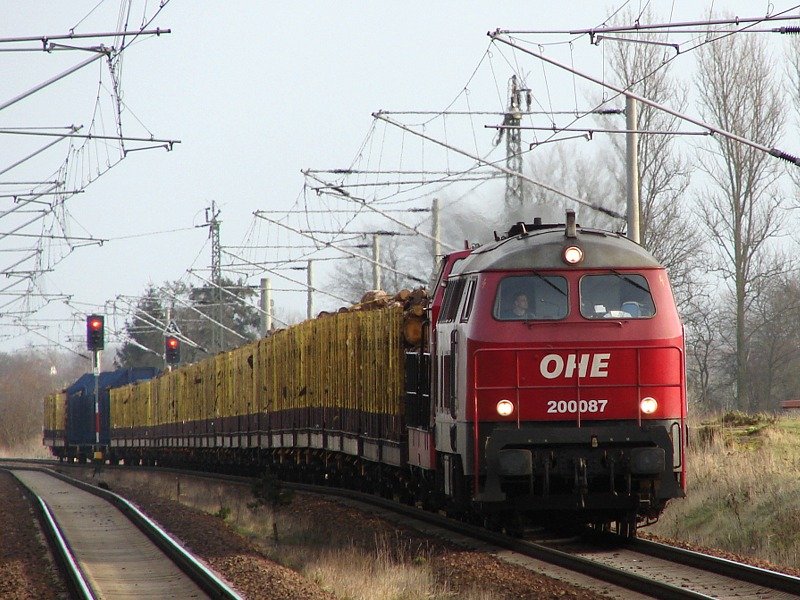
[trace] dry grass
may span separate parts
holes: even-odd
[[[648,528],[647,532],[759,558],[796,568],[800,567],[800,452],[800,421],[796,418],[775,418],[762,416],[756,418],[727,420],[712,428],[715,434],[692,440],[688,462],[689,486],[686,499],[672,502],[657,525]]]

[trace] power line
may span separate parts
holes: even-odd
[[[453,115],[476,116],[504,116],[508,113],[499,111],[451,111],[408,110],[404,111],[381,111],[382,114],[390,115],[409,116],[417,115],[426,116],[449,116]],[[519,110],[518,113],[522,116],[551,115],[568,115],[589,114],[611,115],[618,114],[624,114],[624,109],[612,109],[591,109],[582,111],[574,110],[552,111],[543,111]],[[377,173],[424,173],[427,171],[379,171]],[[449,174],[448,170],[439,172],[434,171],[431,173]]]
[[[580,35],[587,34],[592,37],[598,34],[611,32],[620,33],[635,33],[643,31],[651,31],[657,29],[668,29],[679,27],[686,27],[720,25],[767,22],[789,20],[797,20],[797,16],[764,16],[760,17],[741,18],[739,17],[724,19],[652,24],[645,24],[637,23],[625,26],[615,26],[586,29],[566,30],[509,30],[498,29],[489,33],[490,37],[497,35],[549,34],[559,34]],[[794,10],[797,6],[782,12]]]
[[[406,272],[401,271],[374,259],[364,255],[350,251],[346,248],[330,242],[322,241],[310,234],[304,233],[302,231],[275,220],[259,214],[256,211],[255,215],[274,224],[312,240],[326,247],[332,248],[381,267],[385,269],[408,278],[421,284],[426,285],[428,282]]]
[[[625,220],[624,216],[612,210],[571,195],[558,189],[533,179],[525,174],[515,172],[501,165],[487,160],[422,133],[386,117],[383,112],[378,112],[372,114],[373,118],[382,120],[412,134],[464,155],[488,166],[492,167],[512,176],[517,176],[535,185],[582,205],[604,213],[615,218]]]
[[[375,207],[365,199],[353,195],[346,190],[332,186],[331,190],[337,192],[337,195],[345,199],[353,202],[371,211],[381,215],[388,219],[392,222],[427,239],[440,244],[452,250],[456,250],[456,248],[439,239],[435,239],[430,235],[420,231],[416,227],[412,227],[400,220],[395,218],[383,210]],[[327,186],[331,185],[315,175],[310,170],[302,170],[303,174]],[[260,216],[259,212],[255,212],[256,216]]]
[[[502,43],[569,72],[575,75],[614,91],[627,97],[632,98],[640,102],[698,126],[707,129],[711,132],[762,151],[780,159],[785,160],[794,164],[800,166],[800,159],[777,148],[771,148],[689,116],[620,87],[579,71],[554,59],[523,47],[509,40],[502,38],[499,33],[490,32],[489,36],[494,40]]]
[[[82,33],[71,32],[68,34],[46,35],[0,38],[0,44],[7,43],[41,42],[43,47],[40,49],[46,51],[48,42],[53,40],[115,37],[131,35],[154,35],[158,36],[171,33],[171,29],[162,29],[158,28],[154,30],[112,32]]]
[[[653,130],[610,129],[598,128],[583,128],[546,126],[496,125],[483,125],[487,129],[510,130],[525,130],[548,131],[555,133],[564,132],[583,132],[591,134],[596,133],[623,134],[637,133],[638,134],[663,135],[678,136],[708,136],[713,134],[709,131],[675,131]]]

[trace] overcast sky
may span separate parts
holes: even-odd
[[[647,2],[379,2],[224,2],[171,0],[148,27],[170,29],[172,33],[139,39],[125,51],[120,75],[124,135],[178,141],[170,152],[160,148],[131,152],[120,163],[117,149],[93,142],[90,150],[70,153],[67,139],[0,176],[0,195],[19,194],[32,188],[27,182],[53,180],[69,156],[65,189],[84,189],[66,200],[63,220],[72,236],[107,240],[101,246],[74,241],[71,252],[57,239],[44,245],[41,267],[54,269],[40,277],[28,297],[9,295],[30,289],[17,271],[33,270],[34,259],[12,265],[36,244],[30,237],[6,236],[0,240],[0,265],[14,274],[0,281],[0,306],[0,350],[43,344],[47,338],[78,349],[83,345],[83,315],[96,311],[109,313],[112,327],[123,325],[124,310],[109,303],[120,296],[136,296],[149,284],[179,279],[199,285],[186,269],[209,269],[210,255],[205,209],[214,201],[220,209],[222,245],[239,246],[283,239],[252,214],[257,210],[288,210],[304,199],[302,168],[328,169],[380,162],[387,169],[419,161],[429,168],[446,168],[434,150],[376,128],[370,136],[375,110],[442,110],[457,98],[455,107],[502,112],[508,78],[515,70],[536,82],[535,103],[554,110],[584,107],[592,90],[572,77],[524,56],[491,45],[485,32],[496,29],[584,29],[598,26],[622,6],[638,14]],[[114,106],[108,101],[113,84],[102,59],[0,111],[0,128],[82,126],[98,135],[115,135]],[[0,3],[0,38],[119,31],[127,18],[129,30],[135,30],[158,9],[155,2],[120,2],[31,0]],[[41,47],[41,42],[0,43],[0,106],[94,55],[88,51],[10,52],[4,50]],[[603,46],[591,46],[585,37],[562,35],[536,38],[543,42],[574,42],[542,47],[549,55],[602,77]],[[500,120],[484,116],[479,122],[454,119],[431,132],[488,153],[492,134],[482,127]],[[53,138],[3,134],[0,138],[0,172],[51,142]],[[701,20],[709,8],[693,1],[655,1],[648,4],[661,21]],[[792,2],[717,2],[713,9],[747,17],[791,9]],[[7,233],[38,215],[21,211],[0,217],[0,234]],[[23,233],[60,234],[50,215],[17,231]],[[297,294],[275,293],[277,308],[290,314],[299,300]],[[119,43],[113,37],[88,40],[59,40],[59,44],[78,46]],[[26,333],[16,320],[30,309],[37,310],[25,323],[41,335]],[[0,196],[0,214],[17,206],[12,198]],[[256,285],[263,274],[249,273],[248,283]],[[485,194],[502,194],[502,186],[487,187]],[[337,301],[319,296],[320,308]],[[68,305],[57,298],[58,293],[72,297]],[[680,64],[692,69],[691,55]],[[130,142],[128,148],[156,145]]]

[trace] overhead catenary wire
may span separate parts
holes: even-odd
[[[525,130],[548,131],[556,133],[565,132],[582,132],[591,134],[596,133],[623,134],[631,134],[629,133],[656,135],[683,136],[707,136],[712,135],[712,131],[678,131],[627,129],[591,128],[586,128],[547,126],[520,126],[498,125],[484,125],[486,129],[511,130]]]
[[[543,54],[523,47],[508,39],[504,39],[500,33],[494,32],[489,32],[489,36],[494,40],[507,45],[524,53],[572,73],[575,75],[623,95],[634,99],[642,103],[672,115],[680,119],[706,129],[713,133],[744,144],[767,153],[778,158],[800,166],[800,158],[796,157],[777,148],[771,148],[697,119],[674,110],[662,104],[658,103],[624,88],[615,85],[582,72]]]
[[[301,211],[304,214],[353,214],[354,210],[340,209],[323,209],[317,210],[309,209]],[[388,213],[426,213],[431,212],[431,208],[420,207],[418,208],[396,209],[382,209]],[[287,215],[297,211],[298,215],[300,211],[272,210],[260,210],[259,212],[263,214],[280,214]]]
[[[376,170],[366,169],[353,169],[336,168],[332,169],[306,169],[302,172],[312,174],[327,174],[344,175],[359,174],[375,175],[373,174],[388,175],[394,174],[401,175],[439,175],[456,176],[464,173],[466,171],[458,170],[419,170],[385,169]],[[472,172],[476,173],[479,171],[470,169],[468,172]],[[501,113],[490,113],[492,114],[501,115]],[[390,112],[384,114],[395,114]]]
[[[104,50],[55,76],[23,93],[1,104],[0,105],[0,111],[5,109],[53,84],[79,70],[102,58],[107,55],[108,50]]]
[[[303,174],[329,187],[337,196],[353,202],[361,206],[386,218],[392,222],[418,235],[431,241],[436,242],[452,250],[457,249],[439,239],[436,239],[432,236],[421,231],[417,227],[413,227],[398,219],[392,216],[385,211],[374,206],[365,199],[353,195],[346,190],[332,185],[304,169]],[[255,212],[256,216],[260,216],[258,212]]]
[[[620,33],[632,33],[664,29],[669,30],[680,27],[698,27],[716,25],[724,25],[792,20],[797,20],[797,16],[778,15],[774,16],[749,17],[739,18],[741,17],[708,20],[647,24],[636,23],[631,25],[615,26],[606,26],[587,29],[571,29],[567,30],[561,29],[525,30],[497,29],[494,33],[507,35],[542,34],[594,35],[611,32]],[[782,12],[787,12],[797,9],[799,5]]]
[[[417,111],[411,110],[397,111],[385,110],[380,113],[387,115],[397,115],[401,116],[410,115],[460,115],[467,116],[505,116],[508,111],[482,111],[478,110],[464,111],[449,111],[443,112],[439,111],[421,110]],[[611,115],[624,113],[624,109],[619,109],[609,108],[607,109],[565,110],[534,111],[521,109],[514,112],[522,116],[528,116],[549,115],[554,114],[559,115],[592,114]],[[425,172],[447,174],[449,171],[424,171]],[[409,171],[407,173],[419,173],[423,171]],[[383,173],[390,173],[393,171],[379,171]]]
[[[12,164],[0,170],[0,176],[44,152],[57,144],[62,140],[67,139],[67,135],[61,135],[54,140],[24,157],[18,160]],[[81,130],[82,127],[71,126],[70,130],[74,133]],[[55,182],[47,182],[52,184],[55,186],[59,186],[64,184],[63,180]],[[40,185],[35,183],[32,185]]]
[[[180,140],[164,139],[149,137],[144,137],[124,136],[120,135],[114,136],[91,134],[84,134],[72,133],[66,134],[35,131],[22,131],[4,128],[0,130],[0,135],[18,135],[44,137],[58,137],[59,141],[65,138],[72,138],[90,140],[108,140],[124,142],[126,141],[143,142],[162,144],[170,151],[173,145],[180,143]]]
[[[164,332],[167,328],[167,323],[144,310],[142,307],[135,305],[123,295],[118,295],[117,299],[128,304],[132,309],[129,313],[131,317],[153,328]],[[208,350],[184,334],[175,334],[180,340],[195,348],[199,349],[205,353],[209,354]],[[165,288],[160,288],[161,292]]]
[[[214,325],[227,331],[235,335],[241,339],[249,341],[247,337],[223,324],[218,320],[213,318],[200,310],[195,306],[187,302],[166,288],[162,287],[160,291],[183,306],[197,313]]]
[[[221,289],[222,292],[231,296],[236,300],[247,307],[255,309],[258,312],[262,314],[268,314],[268,312],[259,307],[252,304],[246,301],[242,298],[231,292],[224,286]],[[191,269],[186,272],[210,285],[217,285],[212,282],[197,274],[196,270]],[[288,325],[289,324],[277,318],[273,313],[272,318],[284,325]],[[280,291],[295,291],[293,290],[277,290]]]
[[[522,173],[511,170],[502,165],[487,160],[466,151],[450,145],[425,134],[416,131],[402,124],[388,118],[381,112],[377,112],[372,115],[374,119],[380,119],[406,131],[449,149],[462,154],[478,162],[492,167],[512,176],[518,177],[532,184],[547,190],[579,204],[604,213],[618,219],[624,219],[625,217],[617,212],[589,201],[579,198],[536,180]]]
[[[421,284],[426,285],[428,282],[417,277],[411,274],[394,268],[382,262],[361,254],[352,251],[346,248],[333,243],[322,240],[310,234],[304,233],[300,230],[260,214],[256,211],[255,215],[272,223],[316,242],[325,247],[329,247],[352,256],[366,261],[370,263],[397,274],[401,275]]]
[[[462,174],[452,174],[440,179],[402,180],[387,181],[367,182],[362,182],[350,184],[339,183],[316,186],[309,186],[313,191],[328,190],[339,190],[347,188],[376,187],[400,185],[416,185],[414,186],[433,184],[445,182],[452,177],[458,177],[457,182],[468,181],[474,181],[503,176],[495,173],[488,173],[483,175],[477,175],[465,176]],[[404,211],[394,211],[398,213]]]
[[[223,250],[224,253],[231,255],[256,268],[260,269],[261,272],[267,272],[300,286],[308,290],[309,288],[308,284],[289,277],[279,272],[278,270],[269,268],[259,265],[232,253]],[[349,304],[354,302],[350,299],[345,298],[324,290],[322,290],[312,286],[310,289],[313,292],[317,292],[332,298],[345,302]]]
[[[355,260],[355,258],[350,256],[335,256],[333,257],[322,257],[310,259],[306,258],[266,260],[257,262],[253,261],[249,261],[245,263],[230,262],[227,266],[233,267],[252,266],[276,265],[275,269],[292,270],[306,270],[307,266],[287,266],[297,262],[307,263],[309,259],[318,262],[324,262],[346,260]],[[364,248],[373,246],[365,244]]]
[[[32,270],[23,272],[13,264],[5,265],[3,272],[13,280],[10,287],[19,290],[16,307],[21,308],[20,314],[33,315],[51,300],[35,292],[39,276],[49,272],[79,247],[102,244],[105,240],[70,235],[67,221],[75,218],[66,211],[66,200],[76,194],[124,158],[126,151],[140,150],[142,147],[124,149],[126,141],[141,146],[170,148],[176,140],[163,140],[151,134],[147,137],[126,137],[123,133],[120,112],[114,113],[115,135],[105,135],[106,126],[100,95],[105,92],[120,101],[121,90],[119,77],[123,51],[126,45],[140,36],[158,36],[171,30],[149,26],[170,0],[163,0],[155,10],[145,10],[152,18],[144,16],[141,27],[134,30],[126,27],[112,31],[84,33],[73,30],[63,35],[45,35],[0,39],[0,46],[40,43],[43,51],[77,51],[92,54],[80,58],[78,63],[9,99],[0,99],[0,111],[16,105],[43,90],[52,89],[54,84],[80,71],[99,60],[106,59],[114,89],[104,84],[102,72],[97,88],[98,92],[87,134],[79,133],[83,126],[72,125],[61,127],[10,126],[0,129],[2,136],[51,137],[44,145],[11,164],[0,167],[0,176],[17,168],[65,140],[69,143],[67,156],[51,178],[56,181],[33,181],[25,177],[14,178],[27,181],[3,185],[53,186],[43,190],[21,190],[15,194],[3,194],[3,198],[12,196],[17,204],[0,214],[7,221],[31,212],[26,206],[32,203],[45,207],[41,210],[14,220],[13,224],[4,224],[0,239],[35,239],[30,248],[13,253],[1,250],[10,263],[21,258],[25,267],[32,263]],[[115,45],[63,44],[58,41],[93,38],[118,37],[124,43]],[[122,146],[118,157],[108,155],[114,141]],[[34,252],[25,263],[23,253]],[[37,222],[42,224],[41,231],[35,232]],[[9,310],[4,310],[2,317],[9,317]],[[56,196],[52,203],[45,196]]]
[[[114,32],[103,32],[81,33],[72,32],[67,34],[10,37],[0,38],[0,44],[11,43],[34,42],[41,42],[45,50],[49,41],[55,40],[78,39],[116,37],[122,35],[131,35],[135,34],[142,35],[153,35],[170,34],[172,30],[158,28],[154,30],[145,30]]]

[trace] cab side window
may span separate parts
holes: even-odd
[[[466,292],[466,298],[461,315],[461,322],[467,322],[472,311],[473,303],[474,303],[477,280],[473,279],[468,282]]]
[[[466,280],[462,278],[454,280],[448,280],[448,282],[444,297],[440,319],[441,322],[451,322],[455,320],[460,302],[465,286]]]
[[[589,319],[615,318],[636,319],[649,318],[655,315],[655,308],[648,282],[644,276],[638,274],[620,273],[615,272],[610,274],[594,275],[585,275],[580,282],[580,300],[582,316]]]

